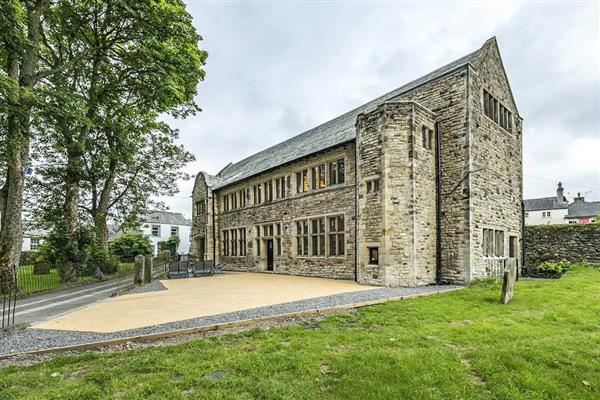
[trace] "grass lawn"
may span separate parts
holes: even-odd
[[[28,265],[26,266],[19,266],[17,270],[19,286],[23,294],[30,294],[35,292],[39,292],[57,288],[60,286],[68,286],[76,284],[98,282],[93,276],[78,277],[76,281],[65,284],[60,282],[59,270],[56,268],[52,268],[48,274],[33,274],[33,265]],[[133,263],[119,263],[118,272],[105,275],[105,280],[112,279],[130,274],[132,273],[133,267]]]
[[[105,354],[89,353],[77,356],[62,356],[30,367],[10,367],[0,370],[0,399],[92,399],[99,398],[122,399],[317,399],[596,399],[600,398],[600,270],[579,265],[560,280],[523,280],[517,283],[514,300],[506,306],[498,304],[500,284],[492,281],[479,282],[465,290],[367,307],[357,312],[332,316],[309,323],[268,330],[255,329],[247,332],[191,341],[181,344]]]

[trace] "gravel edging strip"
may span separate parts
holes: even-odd
[[[349,292],[279,304],[167,323],[159,325],[133,329],[110,333],[103,333],[51,330],[33,328],[20,331],[8,336],[0,336],[0,360],[26,354],[39,354],[77,350],[89,350],[125,342],[148,341],[169,337],[234,327],[285,317],[318,314],[334,310],[352,309],[390,301],[462,289],[462,286],[445,285],[443,286],[428,286],[412,288],[379,288],[355,292]]]
[[[152,292],[166,290],[168,289],[162,284],[163,283],[159,280],[153,280],[152,282],[142,286],[138,286],[122,294],[132,294]]]

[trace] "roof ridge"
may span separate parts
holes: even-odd
[[[495,39],[492,37],[485,42],[481,47],[438,68],[377,97],[323,123],[302,132],[274,145],[250,155],[234,163],[230,163],[219,172],[220,178],[224,180],[216,188],[223,187],[242,179],[247,178],[271,168],[327,148],[325,147],[318,149],[288,160],[280,160],[269,166],[263,168],[259,166],[258,169],[249,174],[243,175],[243,171],[235,173],[236,169],[239,169],[254,160],[259,160],[267,154],[272,154],[274,150],[292,144],[327,128],[335,128],[335,125],[361,112],[386,100],[392,99],[407,92],[441,77],[466,65],[472,63],[489,41]],[[344,133],[344,127],[340,127],[342,128],[329,133],[334,137],[328,139],[337,140],[333,145],[340,144],[354,139],[354,135],[350,138],[345,138]]]

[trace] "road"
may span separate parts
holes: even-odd
[[[118,288],[118,282],[115,280],[98,284],[75,287],[61,290],[17,300],[15,312],[15,324],[31,324],[47,320],[68,312],[81,308],[112,296]],[[119,285],[123,285],[122,279]]]

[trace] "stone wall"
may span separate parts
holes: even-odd
[[[421,127],[425,126],[433,132],[435,115],[413,102],[388,102],[380,105],[375,111],[358,116],[357,133],[359,173],[358,178],[358,281],[363,283],[387,286],[414,286],[428,284],[435,281],[436,254],[435,249],[436,228],[435,177],[435,148],[424,149],[421,142]],[[369,247],[376,247],[379,251],[379,264],[369,263]],[[380,191],[368,193],[367,184],[379,178]]]
[[[505,76],[499,52],[494,41],[488,41],[472,69],[468,71],[469,103],[470,103],[469,128],[470,175],[468,179],[469,183],[471,239],[471,264],[469,280],[501,275],[504,268],[504,262],[509,256],[509,237],[514,237],[513,243],[519,243],[521,235],[522,163],[522,124],[513,101],[508,81]],[[484,89],[491,94],[512,113],[514,122],[512,131],[508,131],[485,115],[483,108],[483,93]],[[483,257],[483,232],[484,228],[504,231],[504,255],[500,257]],[[519,258],[518,246],[515,250],[515,255]]]
[[[282,224],[281,241],[282,249],[281,256],[274,256],[274,273],[322,277],[340,279],[355,279],[355,230],[354,211],[355,192],[354,187],[355,167],[355,143],[349,143],[297,161],[283,166],[215,192],[217,210],[218,254],[223,254],[223,229],[237,228],[246,230],[247,256],[220,256],[219,261],[224,262],[229,270],[263,272],[267,270],[265,240],[257,238],[256,226],[267,224]],[[298,256],[296,245],[296,221],[328,216],[343,215],[345,225],[344,229],[345,251],[343,256],[306,256]],[[305,193],[296,193],[295,172],[341,158],[345,159],[345,183]],[[246,207],[228,211],[223,211],[223,196],[280,177],[289,177],[290,186],[286,188],[287,194],[286,198],[254,205],[252,191]],[[257,244],[261,246],[260,253],[257,249]]]
[[[570,224],[566,225],[551,225],[529,226],[525,226],[525,267],[523,271],[524,274],[532,274],[540,263],[546,261],[559,261],[563,259],[573,262],[580,262],[585,261],[593,263],[600,263],[600,224]]]
[[[213,213],[213,207],[212,191],[209,185],[207,175],[203,173],[199,173],[196,178],[192,196],[192,215],[191,240],[191,253],[201,259],[210,260],[219,256],[213,253],[213,227],[212,223]],[[203,202],[204,206],[202,212],[198,212],[197,202]]]

